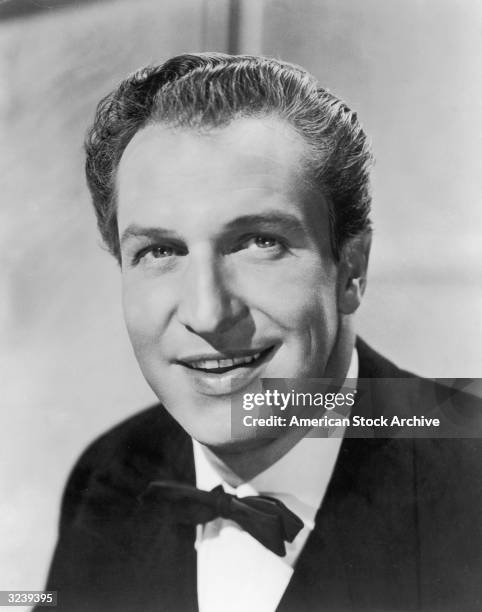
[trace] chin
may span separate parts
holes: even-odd
[[[165,405],[171,415],[188,434],[202,444],[206,445],[229,444],[231,437],[231,427],[230,408],[222,405],[212,405],[197,406],[193,409],[187,411],[182,409],[183,407],[179,406],[179,410],[176,410],[176,405],[165,403]]]
[[[256,436],[256,432],[250,432],[249,437],[232,436],[231,431],[231,424],[230,422],[221,427],[218,421],[215,425],[211,424],[194,426],[190,424],[187,428],[181,424],[189,435],[203,445],[225,451],[232,449],[233,453],[244,449],[248,450],[254,448],[260,447],[266,444],[267,440]]]
[[[264,431],[255,429],[243,430],[242,435],[239,431],[233,434],[232,423],[230,409],[225,409],[217,410],[209,410],[210,414],[205,413],[201,419],[197,413],[195,418],[191,415],[183,415],[178,421],[180,424],[190,436],[202,444],[209,447],[223,452],[232,453],[247,451],[265,446],[272,441],[263,436]],[[172,413],[175,419],[176,414]]]

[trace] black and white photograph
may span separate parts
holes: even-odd
[[[482,4],[475,0],[5,0],[0,1],[0,73],[1,399],[0,607],[35,612],[48,608],[68,612],[472,612],[482,610],[482,206],[482,126]]]

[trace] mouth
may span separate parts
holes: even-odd
[[[240,351],[231,355],[205,355],[179,360],[178,359],[177,363],[191,370],[212,375],[221,375],[229,372],[234,374],[238,371],[244,370],[245,368],[252,369],[256,368],[269,358],[275,346],[271,346],[265,349],[256,351],[252,350],[244,351]]]

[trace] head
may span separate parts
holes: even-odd
[[[165,406],[189,433],[207,445],[230,445],[229,425],[232,393],[241,391],[258,378],[313,378],[345,375],[353,344],[352,316],[358,307],[364,290],[370,238],[368,168],[371,157],[366,138],[355,113],[300,67],[275,60],[257,57],[201,54],[179,56],[160,66],[146,68],[132,75],[99,104],[95,121],[87,139],[87,176],[102,237],[122,269],[124,312],[133,347],[145,377]]]

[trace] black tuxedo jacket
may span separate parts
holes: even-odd
[[[326,495],[316,517],[316,524],[300,556],[278,609],[283,612],[300,611],[422,610],[473,611],[482,609],[481,483],[482,451],[481,439],[344,439]],[[63,499],[58,540],[46,588],[58,591],[59,610],[72,612],[197,611],[195,527],[177,524],[168,505],[162,506],[139,502],[139,497],[150,481],[162,478],[196,484],[191,439],[159,404],[125,421],[94,442],[81,457],[70,476]],[[359,341],[360,378],[382,379],[410,377]],[[393,402],[415,402],[421,398],[391,397],[390,385],[374,380],[372,412],[381,412]],[[471,396],[463,394],[451,400],[463,411],[475,411]],[[433,397],[433,383],[426,381],[427,397]],[[437,388],[437,394],[450,392]]]

